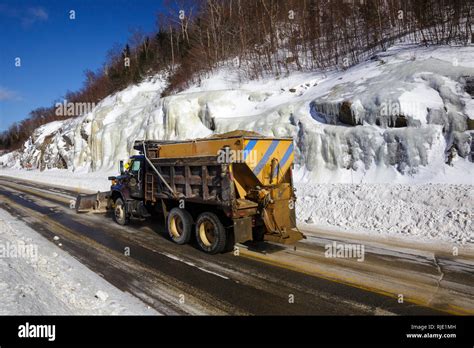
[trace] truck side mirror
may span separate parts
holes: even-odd
[[[121,176],[122,175],[124,174],[124,163],[122,159],[119,163],[119,168]]]

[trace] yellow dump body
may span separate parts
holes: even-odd
[[[294,207],[296,198],[294,193],[292,181],[292,168],[294,157],[294,146],[292,138],[283,138],[265,137],[253,132],[237,131],[205,138],[186,141],[148,141],[147,152],[149,158],[159,166],[164,180],[180,194],[185,195],[187,199],[199,196],[205,201],[207,197],[216,196],[202,192],[214,192],[210,186],[201,191],[201,188],[220,181],[210,173],[212,165],[207,159],[218,166],[222,165],[229,178],[229,182],[233,183],[230,189],[231,204],[234,210],[233,216],[246,216],[247,212],[259,213],[258,218],[265,230],[265,239],[282,243],[292,243],[304,237],[296,228],[295,211]],[[176,163],[186,164],[180,162],[187,162],[190,169],[187,176],[183,174],[187,169],[181,170]],[[174,161],[176,168],[172,170],[167,169],[169,161]],[[188,188],[181,183],[189,183]],[[218,184],[223,189],[226,185]]]
[[[222,149],[229,147],[230,163],[244,163],[258,180],[260,186],[274,185],[280,183],[284,180],[286,173],[293,163],[294,157],[294,147],[292,138],[271,138],[262,136],[252,132],[248,132],[236,131],[212,137],[188,141],[168,142],[161,144],[157,158],[175,158],[205,156],[217,156],[221,155],[223,159],[226,158],[226,153]],[[272,169],[272,159],[274,164]]]

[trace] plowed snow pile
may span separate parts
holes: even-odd
[[[367,61],[344,71],[297,73],[284,77],[242,82],[234,69],[221,69],[181,93],[164,98],[160,96],[167,83],[159,76],[105,98],[92,112],[83,116],[44,126],[38,129],[25,145],[24,151],[1,156],[0,162],[12,169],[2,172],[16,176],[30,176],[36,180],[51,181],[40,177],[50,169],[67,168],[66,174],[48,173],[49,177],[57,175],[70,186],[87,186],[87,172],[96,178],[103,174],[104,181],[93,181],[93,188],[107,188],[107,174],[116,172],[118,162],[133,152],[133,142],[137,139],[189,139],[239,129],[259,132],[264,135],[294,137],[296,147],[295,180],[308,188],[299,192],[299,200],[310,199],[315,210],[328,205],[325,196],[319,194],[305,197],[308,191],[315,193],[323,187],[313,185],[327,183],[322,191],[342,197],[340,204],[332,203],[327,222],[319,219],[319,212],[314,211],[316,223],[342,224],[346,227],[374,229],[382,233],[402,233],[428,237],[437,234],[458,243],[472,241],[472,225],[463,221],[472,221],[472,205],[464,207],[468,218],[459,223],[446,216],[435,218],[426,217],[414,194],[413,199],[399,205],[401,217],[406,209],[414,216],[409,228],[397,227],[392,217],[381,218],[381,208],[360,211],[367,217],[363,225],[345,205],[370,204],[352,194],[344,195],[355,187],[331,184],[366,184],[375,183],[396,184],[441,183],[473,185],[474,83],[474,47],[421,47],[406,45],[391,48]],[[392,205],[389,192],[403,195],[404,190],[412,190],[411,186],[395,185],[392,190],[382,186],[366,186],[379,200],[380,206]],[[462,195],[473,192],[466,186],[439,186],[425,186],[436,197],[440,191],[445,195],[452,190]],[[25,167],[40,168],[43,173],[13,170]],[[429,209],[438,212],[435,200]]]
[[[153,315],[160,314],[129,294],[121,291],[100,277],[60,248],[44,238],[23,223],[0,208],[0,315],[144,315]],[[61,244],[59,239],[56,243]]]
[[[428,184],[412,185],[352,184],[312,185],[296,184],[297,190],[305,193],[297,203],[297,214],[301,221],[312,223],[320,226],[337,227],[351,232],[358,231],[380,235],[389,235],[397,237],[407,237],[411,240],[417,241],[435,240],[460,244],[474,243],[473,223],[474,211],[474,186],[466,185],[438,185]]]

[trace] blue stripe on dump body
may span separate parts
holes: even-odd
[[[256,176],[258,176],[260,172],[268,161],[270,156],[272,155],[279,143],[279,141],[277,140],[273,140],[269,147],[262,158],[253,171]]]
[[[252,149],[256,146],[257,140],[252,140],[248,142],[248,143],[244,149],[244,153],[243,154],[244,160],[245,160]]]
[[[281,160],[278,166],[276,167],[275,167],[273,175],[274,179],[277,176],[279,169],[283,168],[288,160],[290,156],[293,152],[294,148],[293,142],[291,142],[291,143]]]

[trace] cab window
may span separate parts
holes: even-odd
[[[135,173],[138,173],[140,169],[141,161],[137,160],[135,160],[134,162],[133,160],[131,171]]]

